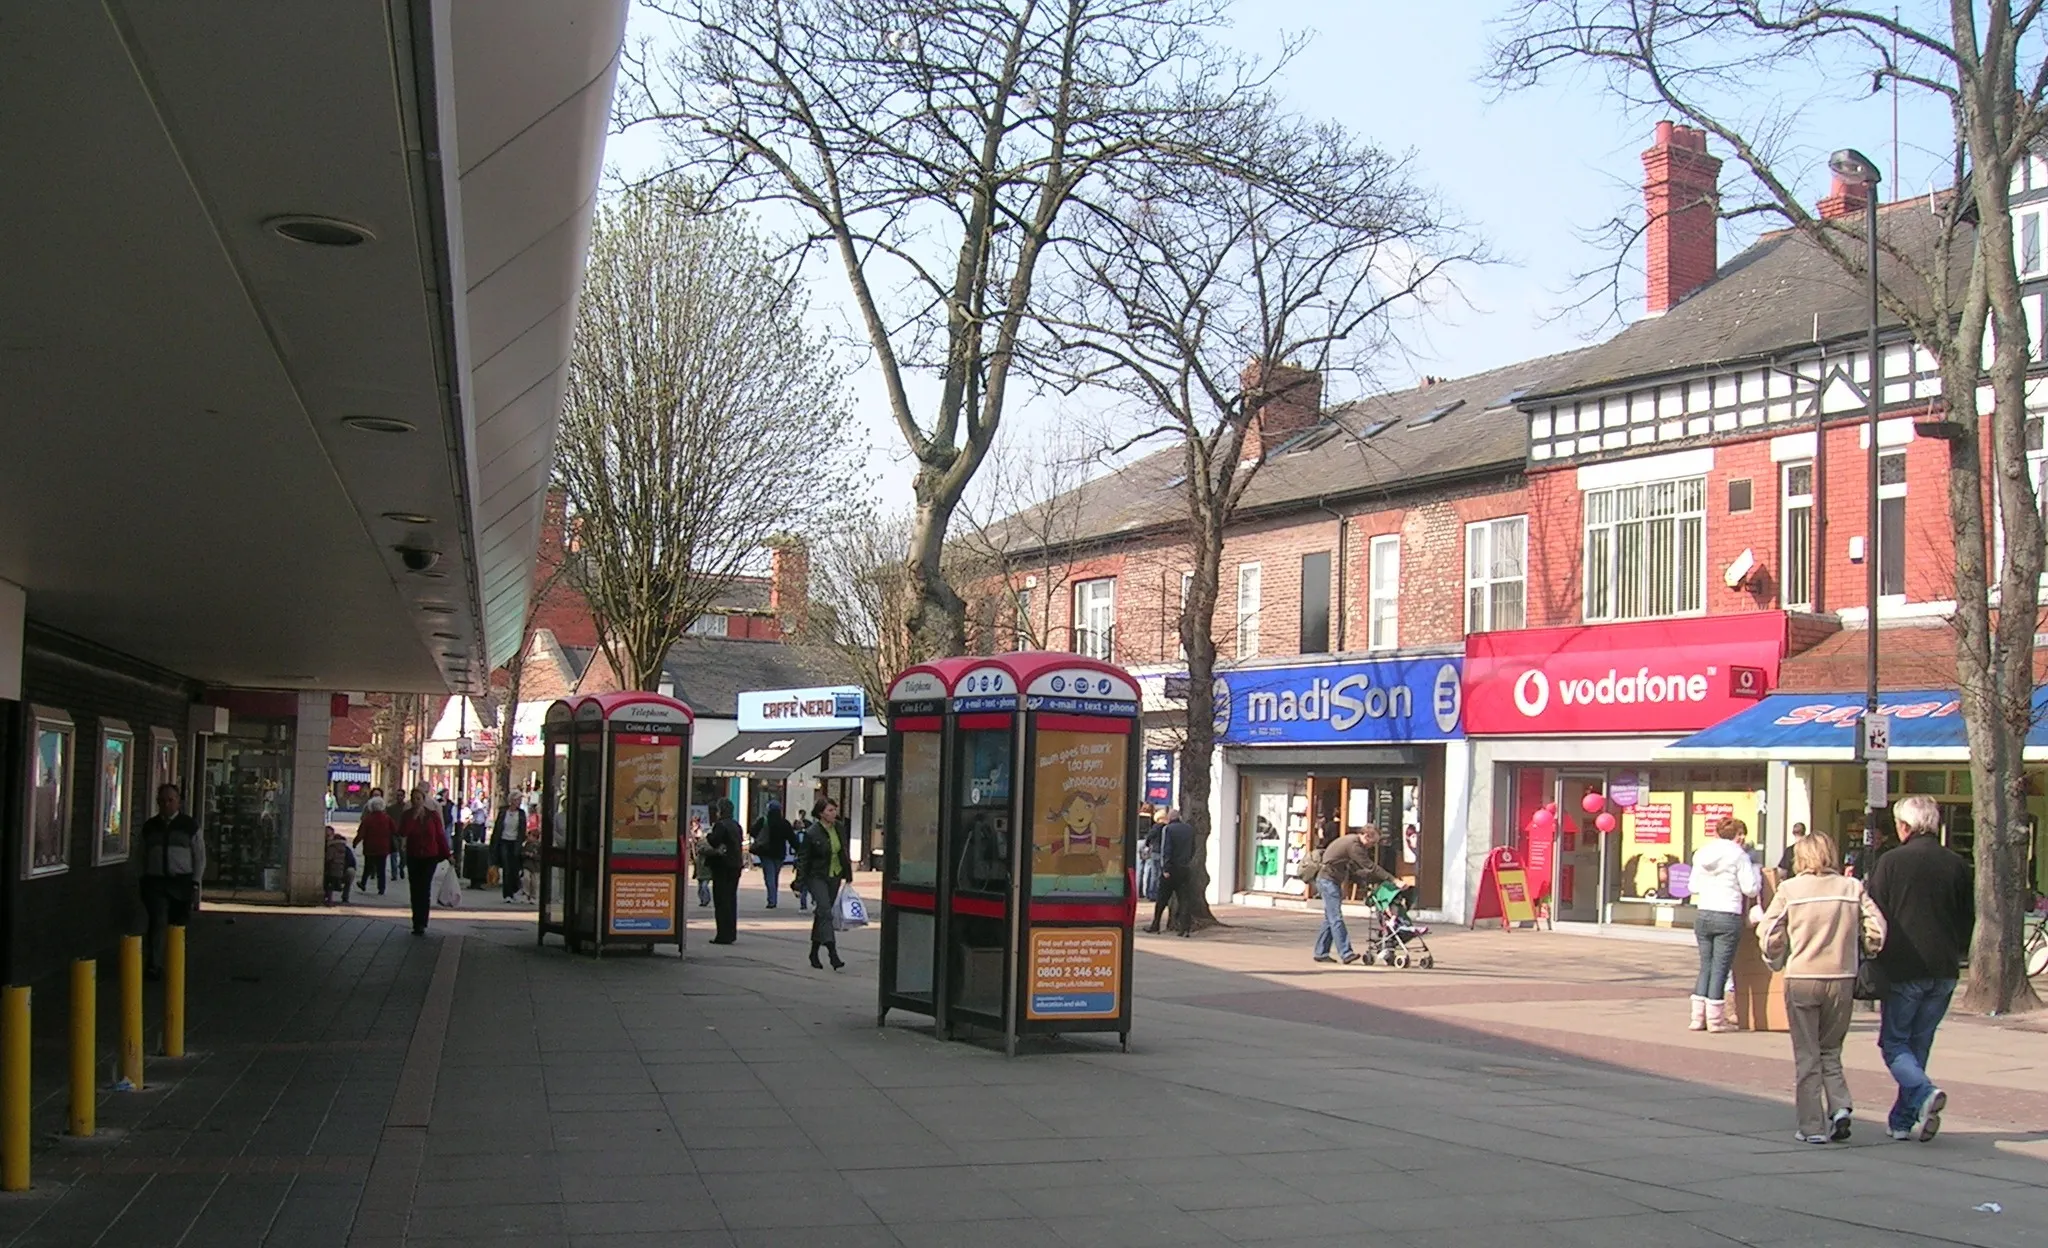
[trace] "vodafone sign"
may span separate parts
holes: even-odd
[[[1703,729],[1754,704],[1758,672],[1765,687],[1776,685],[1786,637],[1786,616],[1770,612],[1719,617],[1473,634],[1467,638],[1464,707],[1467,734],[1516,735],[1563,733],[1675,733]]]

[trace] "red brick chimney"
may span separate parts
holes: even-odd
[[[1319,371],[1287,365],[1274,365],[1269,371],[1257,360],[1248,363],[1241,375],[1246,410],[1253,414],[1240,458],[1245,461],[1258,460],[1265,450],[1278,445],[1294,432],[1313,426],[1321,419],[1323,379]]]
[[[1839,174],[1832,176],[1832,183],[1829,195],[1819,201],[1817,208],[1821,220],[1830,220],[1861,213],[1866,209],[1870,188],[1867,184],[1846,182]]]
[[[1710,281],[1718,268],[1717,243],[1718,174],[1722,162],[1707,153],[1705,132],[1663,120],[1657,124],[1655,145],[1641,155],[1645,170],[1647,311],[1652,315],[1661,314]]]
[[[770,594],[769,607],[777,618],[783,638],[791,638],[803,632],[808,619],[810,565],[807,544],[800,538],[785,537],[774,540],[771,550]]]

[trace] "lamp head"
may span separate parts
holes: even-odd
[[[1855,149],[1840,149],[1829,157],[1829,169],[1846,183],[1874,187],[1882,181],[1882,175],[1873,161]]]

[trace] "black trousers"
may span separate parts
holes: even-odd
[[[513,899],[519,890],[523,842],[500,839],[494,842],[498,854],[503,898]]]
[[[833,908],[840,882],[837,877],[813,876],[803,880],[804,889],[812,904],[813,915],[811,937],[813,950],[819,947],[836,948],[836,932],[832,924]]]
[[[370,880],[373,876],[376,880],[378,893],[383,896],[386,892],[388,880],[389,855],[380,855],[364,852],[361,856],[363,867],[359,883],[361,891],[367,893]]]
[[[424,932],[427,927],[430,913],[433,882],[438,859],[407,856],[407,880],[409,888],[412,918],[412,927],[415,932]]]
[[[1167,915],[1170,908],[1172,928],[1184,934],[1191,930],[1192,913],[1187,894],[1192,874],[1189,867],[1167,865],[1162,871],[1150,930],[1160,930],[1162,917]]]
[[[710,877],[714,915],[715,939],[722,943],[730,943],[736,938],[737,894],[740,877],[737,873],[717,872]]]
[[[141,892],[147,917],[147,929],[144,948],[146,969],[155,970],[162,966],[166,930],[168,926],[188,927],[192,901],[197,889],[196,880],[189,876],[170,877],[145,875],[141,882]]]

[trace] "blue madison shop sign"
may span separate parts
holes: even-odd
[[[1219,741],[1231,744],[1370,744],[1438,742],[1463,739],[1461,712],[1462,656],[1390,659],[1337,664],[1227,670],[1218,674],[1215,689],[1216,725]]]

